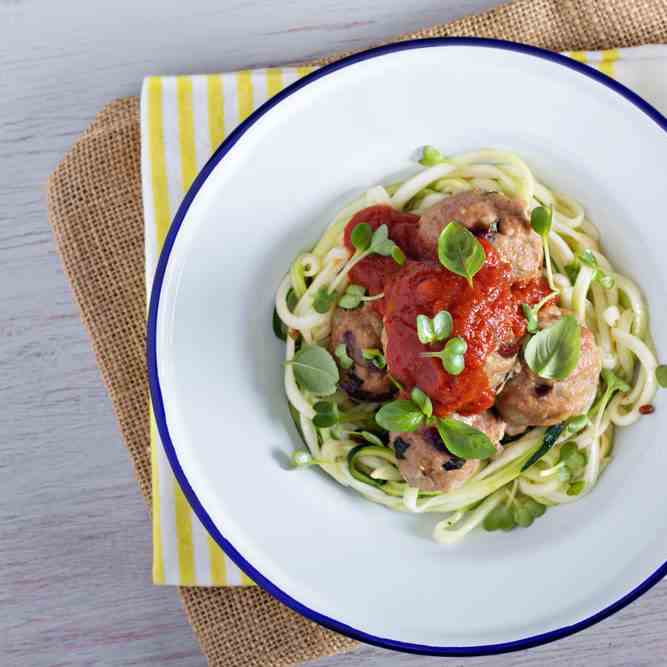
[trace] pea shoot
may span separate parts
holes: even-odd
[[[341,298],[338,304],[341,308],[351,310],[356,308],[361,304],[366,291],[366,288],[362,286],[354,284],[350,284]]]
[[[375,366],[379,369],[385,369],[387,364],[384,356],[380,350],[376,348],[368,348],[362,350],[362,354],[363,358],[371,362]]]
[[[347,408],[341,407],[334,399],[317,401],[313,406],[315,414],[312,420],[313,424],[318,428],[323,429],[331,429],[333,437],[337,437],[333,432],[343,433],[341,424],[355,424],[363,427],[367,429],[372,429],[375,425],[374,415],[375,409],[372,405],[357,405]],[[341,435],[338,439],[343,439]],[[351,433],[347,431],[344,433]]]
[[[606,289],[610,289],[614,287],[616,282],[614,274],[607,273],[601,268],[592,250],[586,249],[578,254],[577,258],[581,264],[585,265],[595,270],[593,280],[597,282]]]
[[[360,285],[354,284],[349,284],[346,289],[338,304],[342,308],[348,310],[352,310],[357,308],[363,303],[377,300],[384,297],[384,292],[373,296],[366,296],[366,288]]]
[[[388,373],[388,377],[393,386],[399,391],[403,391],[404,389],[404,385],[396,378],[392,375]]]
[[[667,388],[667,365],[661,365],[663,364],[657,366],[655,373],[657,381],[661,388]]]
[[[584,490],[585,486],[585,480],[580,480],[570,484],[570,485],[567,491],[567,495],[572,496],[576,496],[580,494]]]
[[[314,465],[322,465],[332,462],[314,458],[306,449],[299,449],[292,452],[291,459],[291,465],[293,469],[302,469]]]
[[[535,232],[542,238],[543,243],[545,260],[547,277],[550,288],[555,291],[555,287],[551,262],[548,240],[548,236],[551,230],[553,217],[553,205],[548,208],[542,206],[537,206],[531,213],[530,223]]]
[[[502,530],[509,531],[517,527],[529,527],[534,521],[545,513],[546,507],[529,497],[516,492],[516,484],[511,491],[506,493],[506,497],[486,516],[483,522],[484,529],[488,531]]]
[[[375,231],[369,223],[360,223],[352,229],[351,239],[352,243],[356,250],[361,254],[357,258],[357,262],[363,256],[374,254],[378,254],[384,256],[392,257],[397,264],[401,265],[405,263],[406,258],[401,248],[388,237],[388,228],[386,224],[380,225]]]
[[[539,473],[541,477],[550,477],[557,474],[560,480],[565,481],[572,481],[579,477],[583,474],[587,460],[586,454],[578,449],[577,444],[573,441],[567,441],[560,448],[558,463],[551,467],[543,469]]]
[[[447,161],[446,156],[436,148],[427,144],[422,150],[422,155],[419,163],[424,166],[430,167]]]
[[[439,358],[443,366],[448,373],[452,375],[458,375],[462,373],[465,368],[465,354],[468,348],[466,340],[461,337],[454,337],[449,340],[441,351],[437,352],[425,352],[420,356]]]
[[[589,424],[588,415],[584,414],[572,417],[568,420],[566,424],[566,428],[567,432],[571,434],[575,434],[580,432],[586,428]]]
[[[335,302],[336,296],[336,292],[329,292],[326,287],[321,287],[315,294],[313,301],[313,306],[316,312],[323,314],[329,311]]]
[[[417,316],[416,321],[418,337],[422,344],[429,344],[438,341],[446,340],[451,334],[453,323],[452,315],[446,310],[441,310],[432,319],[425,315],[421,314]]]
[[[354,360],[349,356],[347,352],[347,348],[345,343],[340,343],[335,349],[334,353],[339,362],[341,367],[346,370],[350,368],[354,365]]]
[[[330,431],[332,437],[337,440],[352,439],[358,438],[372,445],[380,447],[384,446],[385,443],[375,434],[369,431],[364,430],[358,431],[351,431],[343,429],[341,425],[337,423]]]
[[[328,428],[338,423],[340,416],[337,403],[330,401],[319,401],[312,406],[316,413],[312,420],[314,425],[319,428]]]
[[[617,282],[613,273],[608,273],[601,268],[593,251],[589,249],[586,249],[576,255],[574,261],[564,267],[565,272],[572,284],[576,283],[577,278],[582,266],[587,266],[594,270],[593,280],[606,289],[610,289],[614,287]]]
[[[286,340],[288,333],[288,328],[282,321],[278,315],[277,310],[274,308],[272,320],[273,331],[275,336],[282,341]],[[299,299],[293,288],[291,287],[287,293],[286,300],[287,305],[290,312],[293,312]]]
[[[605,391],[597,400],[589,412],[590,417],[594,416],[599,417],[603,414],[612,397],[617,391],[626,392],[630,391],[630,386],[621,378],[609,369],[602,369],[601,376],[605,383],[606,387]]]
[[[531,307],[528,303],[522,303],[522,310],[527,321],[527,331],[530,333],[536,333],[539,328],[539,323],[538,314],[540,309],[550,300],[559,295],[559,292],[555,291],[546,296],[535,305]]]

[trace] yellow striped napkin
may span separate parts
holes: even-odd
[[[201,76],[149,77],[144,81],[141,100],[142,185],[145,223],[146,284],[149,292],[158,256],[171,221],[184,195],[198,172],[225,137],[256,108],[287,85],[315,68],[276,68]],[[199,586],[249,585],[253,583],[222,551],[208,534],[192,511],[174,477],[160,442],[152,412],[150,430],[152,461],[153,498],[153,579],[156,584]],[[667,111],[667,47],[648,46],[600,52],[573,52],[568,55],[622,81],[663,111]]]

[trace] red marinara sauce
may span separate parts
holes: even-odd
[[[388,206],[378,205],[360,211],[350,220],[345,231],[345,245],[353,249],[350,238],[352,230],[360,223],[367,222],[376,230],[382,223],[387,225],[390,238],[399,245],[410,259],[401,267],[392,258],[372,255],[358,263],[350,272],[350,281],[365,286],[370,294],[385,293],[384,298],[373,303],[383,317],[387,343],[385,353],[389,370],[394,377],[404,385],[406,395],[417,385],[432,398],[435,413],[442,416],[452,413],[475,414],[484,411],[493,405],[496,396],[484,370],[485,359],[504,341],[516,340],[525,333],[526,322],[521,310],[521,303],[535,304],[550,292],[544,279],[512,284],[511,267],[485,238],[480,238],[486,254],[485,263],[475,276],[471,288],[466,279],[451,272],[437,262],[420,258],[415,240],[418,216],[398,212]],[[447,374],[440,359],[421,356],[424,352],[442,350],[445,341],[426,346],[419,341],[416,328],[416,317],[421,314],[432,317],[441,310],[449,311],[453,319],[452,336],[462,336],[468,344],[463,372],[457,376]]]
[[[403,251],[409,257],[415,257],[413,246],[413,241],[419,216],[413,214],[400,212],[386,205],[375,205],[362,210],[355,214],[346,226],[344,234],[344,243],[347,248],[354,251],[354,247],[351,241],[352,230],[359,224],[368,223],[374,230],[384,224],[388,227],[389,236]],[[401,268],[392,258],[378,255],[370,255],[352,268],[349,275],[351,282],[362,285],[367,288],[369,294],[374,295],[383,292],[385,284],[391,277],[399,272]],[[384,299],[373,302],[376,309],[381,315],[384,311]]]

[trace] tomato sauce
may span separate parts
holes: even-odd
[[[404,385],[406,395],[417,385],[432,398],[435,413],[442,416],[455,412],[466,415],[482,412],[493,405],[496,396],[483,368],[487,357],[506,342],[516,340],[525,333],[526,320],[521,310],[521,303],[535,304],[550,292],[544,279],[512,284],[510,265],[503,260],[488,240],[479,237],[486,254],[484,265],[474,277],[472,288],[466,279],[451,272],[437,262],[421,259],[415,242],[418,216],[398,212],[388,206],[378,205],[360,211],[347,224],[344,237],[347,247],[353,248],[350,238],[352,230],[363,221],[375,228],[387,224],[390,238],[401,247],[409,260],[401,267],[392,258],[372,255],[359,262],[350,272],[350,281],[365,286],[370,294],[384,293],[384,298],[371,302],[383,317],[387,343],[385,353],[389,370],[394,377]],[[457,376],[447,373],[440,359],[422,356],[424,352],[442,350],[446,341],[423,345],[417,337],[416,319],[421,313],[431,318],[441,310],[449,311],[453,319],[452,336],[462,336],[468,344],[463,372]],[[508,349],[507,357],[516,352]]]

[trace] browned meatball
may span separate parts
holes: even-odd
[[[437,259],[437,243],[441,232],[449,222],[457,221],[475,233],[485,235],[504,260],[511,264],[514,280],[527,280],[540,275],[543,262],[543,247],[541,238],[532,228],[527,217],[524,204],[499,193],[484,193],[477,190],[470,190],[450,196],[428,208],[421,216],[418,226],[416,246],[425,258]]]
[[[498,390],[510,376],[517,366],[517,353],[507,353],[500,351],[490,353],[486,359],[484,369],[489,381],[491,387]]]
[[[449,491],[458,488],[480,468],[480,461],[475,459],[465,460],[452,455],[447,449],[436,428],[427,428],[413,433],[390,433],[390,444],[394,449],[399,465],[400,472],[409,485],[425,491]],[[498,443],[503,436],[505,424],[489,411],[481,414],[467,417],[455,414],[451,416],[484,432],[496,446],[499,451],[503,447]]]
[[[592,332],[587,327],[581,326],[581,353],[577,368],[565,379],[560,381],[545,379],[537,376],[522,359],[519,373],[509,380],[496,400],[496,408],[504,419],[508,422],[508,430],[515,432],[522,427],[531,426],[544,426],[558,423],[572,416],[586,413],[596,394],[601,366],[601,356]],[[549,306],[541,309],[539,318],[541,329],[551,324],[563,313],[555,306]]]
[[[363,349],[382,349],[382,335],[383,327],[381,319],[368,302],[360,308],[352,310],[337,308],[333,315],[329,349],[334,353],[337,346],[344,342],[348,356],[353,359],[354,365],[349,369],[340,368],[341,374],[340,387],[353,399],[359,401],[385,401],[392,397],[395,391],[386,369],[380,369],[369,360],[363,358]],[[336,359],[340,366],[340,361]]]

